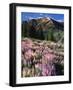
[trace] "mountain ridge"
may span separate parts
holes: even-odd
[[[23,21],[22,24],[22,36],[25,37],[29,37],[36,38],[40,39],[38,38],[48,40],[48,39],[51,40],[49,39],[54,40],[54,36],[56,39],[58,35],[59,39],[60,39],[61,35],[60,37],[60,33],[62,35],[64,31],[64,23],[59,22],[53,19],[48,17],[49,18],[46,17],[42,17],[44,18],[32,19],[27,21]]]

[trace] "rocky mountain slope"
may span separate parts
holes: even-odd
[[[22,21],[22,37],[29,37],[38,39],[43,40],[49,40],[57,42],[60,38],[61,39],[62,36],[63,38],[64,30],[64,23],[59,22],[51,18],[44,17],[44,18],[31,19],[31,20],[26,21]],[[63,43],[63,40],[62,41]]]

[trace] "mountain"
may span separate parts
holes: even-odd
[[[46,17],[42,18],[33,19],[26,21],[22,21],[22,37],[29,37],[43,40],[45,39],[46,40],[59,41],[55,39],[60,39],[61,37],[62,35],[63,37],[64,31],[64,22],[60,22],[48,17]]]

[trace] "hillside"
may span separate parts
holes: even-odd
[[[49,40],[57,42],[62,36],[63,38],[64,30],[64,25],[63,21],[62,23],[55,20],[51,18],[44,17],[44,18],[31,19],[31,20],[26,21],[22,21],[22,37],[29,37],[38,39],[43,40]]]

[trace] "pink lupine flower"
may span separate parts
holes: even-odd
[[[22,41],[21,44],[22,49],[25,49],[32,48],[33,43],[32,42],[31,40],[24,40],[26,41]]]
[[[48,62],[46,66],[46,64],[42,64],[42,75],[44,76],[48,76],[55,75],[55,69],[54,65],[49,65]]]
[[[56,75],[55,68],[54,64],[52,67],[52,70],[51,75]]]
[[[52,64],[52,59],[53,60],[55,56],[53,54],[47,53],[49,54],[44,54],[46,55],[42,56],[42,75],[45,76],[49,76],[53,73],[54,75],[54,68],[51,63],[50,65],[49,63],[51,62]]]
[[[27,61],[29,59],[30,60],[32,56],[33,52],[33,51],[29,49],[29,50],[25,52],[24,56]]]
[[[54,59],[55,55],[53,54],[47,53],[49,54],[45,54],[44,57],[46,60],[51,61]]]
[[[51,74],[51,69],[49,67],[48,69],[46,65],[42,65],[42,75],[45,76],[50,76]]]

